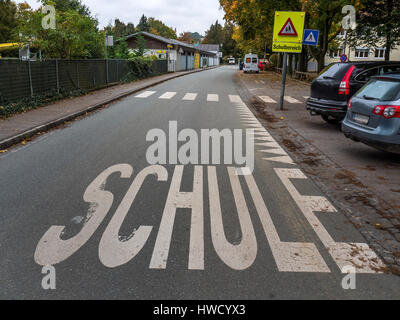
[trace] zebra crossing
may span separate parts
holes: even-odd
[[[184,93],[184,95],[177,99],[181,99],[183,101],[195,101],[198,99],[205,99],[206,102],[211,102],[215,103],[217,102],[221,102],[222,96],[218,94],[214,93],[201,94],[189,92],[190,93]],[[149,97],[157,96],[157,99],[162,100],[171,100],[178,97],[179,93],[177,92],[169,92],[169,91],[157,94],[157,91],[145,91],[136,95],[135,98],[142,99],[151,98]],[[290,104],[304,104],[309,97],[305,96],[299,97],[285,96],[285,101]],[[268,104],[277,104],[279,99],[278,97],[262,96],[258,96],[258,99]],[[234,95],[228,95],[228,99],[229,98]]]

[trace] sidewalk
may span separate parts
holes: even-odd
[[[107,88],[93,91],[86,95],[78,97],[61,100],[49,105],[20,114],[16,114],[10,118],[4,120],[0,120],[0,150],[4,150],[15,144],[16,144],[39,133],[55,127],[72,120],[87,113],[98,109],[105,105],[134,93],[172,79],[202,71],[212,69],[213,67],[205,69],[201,69],[171,73],[153,77],[129,83],[112,86]]]
[[[279,101],[281,82],[281,75],[271,72],[266,72],[258,75],[245,75],[239,72],[236,79],[239,84],[239,92],[243,99],[270,132],[303,170],[339,208],[383,257],[388,265],[396,265],[396,270],[400,275],[400,190],[399,186],[400,176],[400,156],[382,152],[346,138],[341,131],[340,125],[330,125],[318,117],[312,117],[305,108],[306,97],[310,95],[310,84],[291,79],[287,79],[286,97],[294,98],[284,102],[284,111],[280,111],[278,103],[264,102],[261,98]]]

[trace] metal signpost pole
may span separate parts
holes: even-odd
[[[106,67],[106,83],[108,86],[109,82],[109,74],[108,61],[108,57],[107,48],[108,44],[107,41],[108,41],[107,37],[107,33],[105,33],[105,51]]]
[[[285,52],[283,58],[283,63],[282,78],[282,82],[280,98],[280,110],[282,110],[284,109],[284,105],[285,87],[286,83],[287,67],[288,53]]]

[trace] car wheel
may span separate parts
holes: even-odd
[[[322,119],[328,123],[330,124],[334,124],[336,125],[340,123],[341,121],[339,119],[331,117],[332,116],[322,115],[321,114]]]

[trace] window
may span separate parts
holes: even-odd
[[[400,65],[388,65],[386,66],[380,67],[379,70],[378,74],[381,75],[388,73],[399,73],[400,71]]]
[[[344,50],[343,48],[339,48],[337,49],[330,49],[330,50],[329,54],[330,58],[339,58],[344,54]]]
[[[378,68],[373,68],[368,70],[367,70],[363,72],[356,76],[355,80],[359,82],[363,82],[364,83],[369,81],[372,76],[374,76],[378,75]]]
[[[246,63],[251,63],[251,58],[246,58]]]
[[[400,89],[400,82],[396,81],[374,80],[362,88],[357,95],[357,97],[362,97],[366,96],[370,98],[382,101],[387,101],[394,100],[398,96]]]
[[[356,48],[355,51],[355,57],[358,58],[368,58],[369,56],[369,51],[371,51],[367,48]]]
[[[376,48],[375,51],[375,58],[380,59],[384,59],[385,55],[385,53],[386,49],[384,48]]]
[[[258,59],[257,58],[253,58],[252,61],[252,63],[257,63],[258,61]]]

